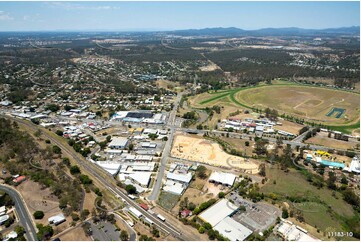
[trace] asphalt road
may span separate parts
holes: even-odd
[[[25,206],[25,205],[18,192],[14,189],[7,186],[1,185],[0,186],[0,190],[6,192],[13,200],[15,204],[15,208],[21,224],[24,228],[26,232],[25,237],[29,240],[33,241],[37,241],[36,230],[34,226],[33,225],[31,217],[32,215],[28,213],[28,211]]]
[[[179,103],[183,93],[178,93],[177,98],[173,107],[173,109],[170,114],[168,120],[167,125],[169,129],[170,127],[170,134],[162,152],[162,156],[159,169],[155,183],[153,187],[152,192],[148,198],[149,200],[153,201],[157,199],[159,195],[166,166],[168,158],[169,158],[172,144],[175,130],[174,125],[176,117],[176,115]]]
[[[99,167],[92,163],[86,160],[78,154],[69,146],[64,144],[57,139],[50,135],[41,127],[34,124],[29,121],[20,119],[13,118],[8,116],[0,115],[15,121],[22,124],[27,127],[29,131],[34,132],[39,129],[44,131],[42,135],[58,146],[64,151],[70,154],[73,159],[77,162],[80,167],[84,169],[90,174],[92,178],[97,180],[104,188],[112,192],[117,196],[121,197],[128,204],[136,208],[141,212],[143,216],[149,219],[163,232],[172,234],[172,235],[181,240],[191,240],[191,238],[186,238],[176,227],[172,225],[167,222],[163,222],[159,220],[156,216],[151,214],[140,207],[138,203],[129,198],[127,194],[119,189],[116,184],[112,176],[108,173]]]

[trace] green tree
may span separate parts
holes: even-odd
[[[159,230],[154,227],[153,227],[152,231],[152,235],[158,238],[159,236],[160,238],[160,235]]]
[[[81,173],[80,172],[80,168],[76,165],[70,167],[70,173],[73,175]]]
[[[62,159],[62,163],[68,167],[70,166],[70,162],[69,158],[65,157]]]
[[[262,165],[261,163],[259,167],[260,171],[259,169],[259,175],[260,175],[264,177],[266,176],[266,168],[264,163],[262,163]]]
[[[52,112],[56,112],[60,109],[58,105],[54,104],[48,104],[45,108],[46,110],[50,110]]]
[[[61,147],[59,147],[56,145],[55,144],[52,148],[53,152],[56,154],[61,154],[62,152],[60,148]]]
[[[258,155],[265,155],[267,153],[267,149],[266,146],[268,143],[269,142],[263,139],[257,139],[255,144],[255,148],[254,152]]]
[[[201,226],[202,227],[199,227],[198,231],[201,235],[202,234],[205,232],[205,228]]]
[[[218,195],[219,198],[221,199],[225,197],[225,193],[223,192],[219,192]]]
[[[15,225],[14,231],[17,233],[18,237],[19,237],[24,235],[26,231],[25,231],[24,227],[17,225],[16,227]]]
[[[129,240],[129,236],[127,232],[128,231],[122,230],[120,234],[120,240],[123,241],[128,241]]]
[[[109,142],[111,141],[111,136],[109,134],[106,138],[106,141]]]
[[[136,193],[136,189],[133,185],[129,184],[127,186],[126,184],[125,190],[126,190],[128,194],[135,194]]]
[[[207,168],[205,166],[201,165],[197,167],[196,173],[197,177],[201,178],[202,179],[206,179],[207,177],[207,173],[206,175]]]
[[[49,225],[45,226],[42,224],[37,224],[38,231],[37,235],[38,239],[42,241],[50,239],[53,235],[54,233],[53,228]]]
[[[287,209],[285,208],[283,208],[282,211],[282,218],[286,219],[287,218],[289,217],[289,214]]]
[[[42,211],[35,211],[33,215],[35,219],[42,219],[44,216],[44,212]]]
[[[81,183],[86,185],[87,184],[92,184],[92,179],[91,179],[86,175],[81,174],[79,177],[79,178],[81,182]]]
[[[216,234],[214,230],[213,229],[209,229],[207,233],[209,240],[214,240],[216,238]]]
[[[72,213],[71,216],[73,221],[78,221],[80,218],[78,214],[74,213]]]
[[[88,209],[85,209],[81,211],[80,218],[82,220],[84,220],[88,217],[90,213]]]
[[[331,171],[328,173],[329,177],[327,181],[327,184],[328,188],[335,190],[337,188],[335,183],[337,178],[336,177],[335,173]]]
[[[63,131],[61,130],[56,130],[56,132],[55,133],[59,136],[63,136]]]

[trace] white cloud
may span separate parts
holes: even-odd
[[[24,21],[35,22],[45,22],[40,18],[40,14],[37,14],[33,15],[24,15],[23,18]]]
[[[5,20],[5,21],[9,20],[13,20],[14,19],[11,15],[10,17],[10,14],[3,11],[0,11],[0,21]]]
[[[67,10],[113,10],[120,9],[119,7],[106,5],[94,6],[88,6],[76,3],[62,2],[46,2],[47,5],[53,8],[61,8]]]

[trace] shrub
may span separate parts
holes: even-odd
[[[35,211],[33,215],[35,219],[42,219],[44,216],[44,212],[42,211]]]

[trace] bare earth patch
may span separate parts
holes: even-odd
[[[217,143],[193,136],[178,133],[175,136],[171,153],[173,157],[179,158],[206,164],[218,167],[226,167],[237,168],[242,169],[249,173],[253,174],[258,173],[258,165],[251,161],[248,161],[241,157],[235,156],[230,155],[223,151],[219,144]]]

